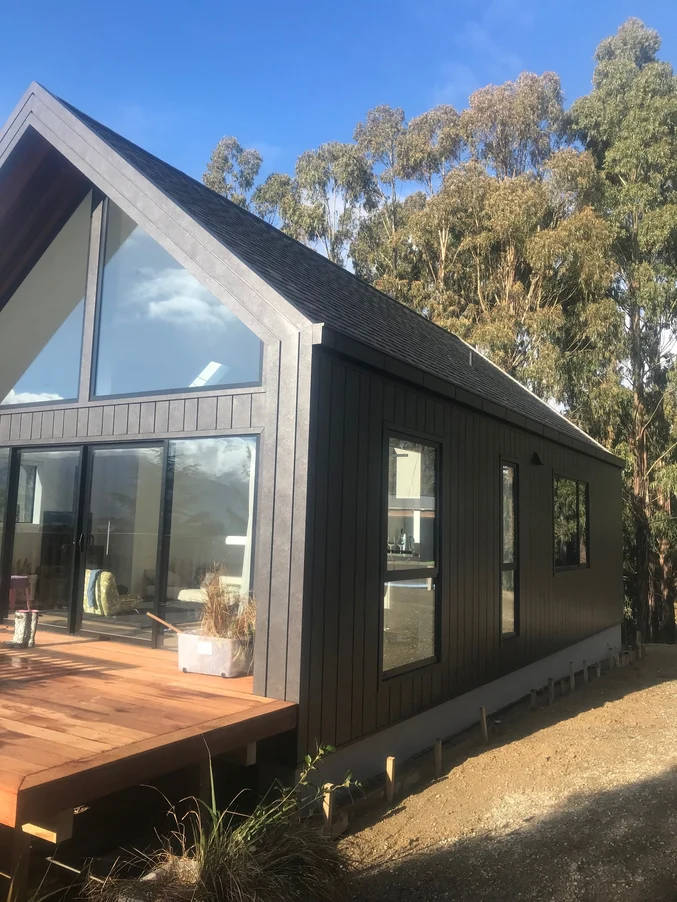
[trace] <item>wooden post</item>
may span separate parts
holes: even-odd
[[[436,778],[441,777],[443,765],[443,744],[441,739],[436,739],[434,749],[434,773]]]
[[[575,672],[574,663],[572,660],[569,664],[569,678],[571,692],[575,690]]]
[[[595,666],[596,668],[596,675],[597,677],[601,677],[602,673],[602,665],[601,661],[597,661]]]
[[[386,780],[385,784],[386,796],[386,800],[389,805],[393,804],[395,796],[395,780],[396,764],[395,757],[390,756],[386,760]]]
[[[322,804],[325,827],[326,831],[331,834],[333,822],[334,800],[333,784],[327,782],[323,787],[323,800]]]
[[[637,643],[638,659],[641,660],[643,656],[642,641],[642,637],[641,632],[637,631]]]
[[[480,721],[482,734],[484,742],[487,743],[489,742],[487,715],[486,709],[484,706],[480,706]]]
[[[615,669],[620,667],[619,656],[618,652],[615,652],[613,656],[614,665]]]
[[[554,703],[555,699],[554,678],[548,678],[548,694],[549,704],[551,705]]]
[[[530,706],[533,711],[537,708],[537,689],[530,689]]]
[[[583,678],[584,684],[587,684],[589,680],[588,664],[587,660],[583,660]]]

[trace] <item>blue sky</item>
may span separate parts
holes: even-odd
[[[190,3],[124,0],[112,4],[80,0],[37,0],[3,4],[3,53],[0,59],[0,119],[5,119],[31,80],[36,80],[151,151],[199,178],[214,144],[223,134],[236,135],[243,144],[261,149],[266,170],[292,170],[297,154],[328,140],[350,140],[354,126],[369,108],[383,102],[404,107],[409,118],[444,100],[462,108],[473,88],[515,77],[522,70],[559,72],[568,102],[589,89],[595,46],[630,15],[637,15],[663,35],[663,57],[677,64],[677,4],[663,0],[448,0],[345,0],[341,3],[318,0],[260,1],[256,3],[196,0]]]

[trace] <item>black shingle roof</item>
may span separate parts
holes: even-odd
[[[529,418],[600,451],[600,446],[554,410],[479,354],[473,354],[473,366],[469,361],[469,346],[456,336],[442,329],[344,269],[166,163],[59,99],[62,104],[103,141],[218,240],[313,323],[323,323],[338,332],[516,413]]]

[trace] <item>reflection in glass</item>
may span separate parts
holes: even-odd
[[[383,670],[387,671],[435,657],[435,596],[434,579],[411,579],[385,583],[384,596]]]
[[[217,574],[225,590],[235,596],[246,595],[251,591],[256,443],[255,438],[235,437],[172,441],[169,446],[167,502],[170,506],[170,531],[166,597],[160,613],[164,620],[182,627],[199,623],[204,596],[203,586]],[[175,642],[173,632],[165,636],[165,645]]]
[[[563,477],[556,477],[554,483],[554,520],[555,566],[559,568],[587,566],[589,561],[589,499],[588,484]]]
[[[578,497],[579,507],[578,520],[579,542],[579,564],[584,567],[588,562],[588,518],[589,514],[588,491],[588,483],[578,482]]]
[[[436,463],[436,449],[432,446],[398,438],[391,437],[389,443],[388,500],[388,523],[387,527],[388,543],[387,566],[388,571],[435,567]]]
[[[503,475],[503,561],[504,564],[515,562],[515,505],[514,501],[515,479],[515,470],[513,466],[508,465],[504,465],[502,469]]]
[[[70,603],[72,595],[75,536],[75,509],[76,487],[79,481],[80,455],[78,450],[60,450],[56,451],[21,451],[19,456],[20,484],[24,487],[22,496],[18,499],[14,520],[14,534],[11,576],[28,578],[15,593],[10,593],[10,617],[14,608],[23,607],[28,601],[41,612],[41,622],[47,625],[67,628]]]
[[[501,602],[502,632],[505,635],[510,635],[516,633],[515,602],[515,570],[504,570],[502,573],[502,598]]]
[[[91,486],[87,522],[85,565],[82,605],[82,629],[150,640],[152,623],[145,613],[154,609],[153,587],[155,580],[162,478],[163,448],[159,447],[98,448],[91,452]]]
[[[110,203],[107,231],[99,324],[95,393],[97,397],[260,383],[262,343],[248,328],[153,239],[116,206]]]
[[[84,299],[89,239],[91,198],[89,194],[68,221],[0,312],[0,404],[30,404],[76,399],[78,394],[84,310]]]

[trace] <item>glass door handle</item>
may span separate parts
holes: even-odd
[[[86,539],[85,535],[81,533],[78,540],[78,546],[81,553],[84,553],[86,545]]]

